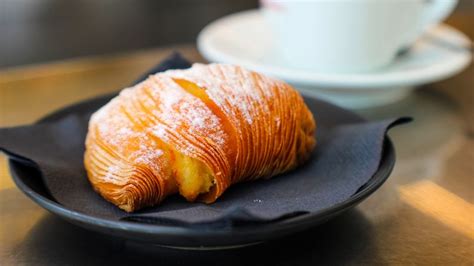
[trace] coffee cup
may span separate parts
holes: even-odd
[[[429,1],[421,0],[261,0],[261,7],[266,21],[269,25],[272,32],[275,53],[287,67],[330,73],[351,73],[375,71],[389,64],[395,57],[400,50],[409,46],[429,28],[439,23],[449,15],[455,7],[457,0],[433,0]]]

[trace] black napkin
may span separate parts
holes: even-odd
[[[318,144],[308,163],[291,172],[266,180],[234,185],[230,188],[214,204],[189,203],[179,196],[173,196],[165,200],[161,205],[128,214],[102,199],[98,194],[94,192],[87,179],[83,164],[84,142],[90,115],[115,95],[110,95],[77,104],[54,113],[36,124],[18,127],[0,129],[0,150],[4,151],[10,158],[28,166],[36,166],[40,171],[41,175],[29,177],[42,179],[52,198],[67,208],[86,214],[103,218],[128,220],[141,222],[180,225],[244,223],[269,222],[304,213],[313,212],[327,208],[348,199],[372,177],[379,166],[387,130],[392,126],[407,120],[405,119],[392,119],[375,122],[367,122],[350,112],[316,99],[305,99],[317,119],[318,127],[317,134]],[[178,54],[175,54],[141,77],[140,81],[150,74],[168,69],[187,68],[191,65]]]

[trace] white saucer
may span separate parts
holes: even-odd
[[[307,70],[294,69],[285,67],[274,52],[270,32],[259,10],[251,10],[230,15],[217,20],[205,27],[198,36],[198,49],[205,58],[211,62],[232,63],[287,81],[305,94],[312,95],[331,101],[339,105],[352,108],[360,108],[386,104],[399,100],[407,95],[416,86],[448,78],[456,74],[468,66],[471,60],[471,41],[464,34],[453,28],[444,24],[432,29],[421,38],[403,55],[397,57],[392,64],[376,72],[367,73],[347,74],[324,73]]]

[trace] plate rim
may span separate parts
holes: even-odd
[[[197,47],[203,57],[210,61],[215,62],[237,64],[271,76],[277,77],[295,85],[314,87],[321,86],[319,89],[343,88],[347,90],[355,90],[364,89],[368,90],[385,89],[397,89],[394,87],[413,86],[438,81],[454,75],[460,72],[468,66],[472,59],[472,55],[470,51],[460,52],[450,60],[428,67],[422,68],[422,71],[404,73],[403,78],[400,78],[399,74],[395,73],[386,77],[375,74],[366,73],[354,74],[330,74],[307,70],[298,70],[281,67],[275,67],[262,64],[252,60],[242,59],[214,48],[210,40],[214,30],[225,23],[237,23],[234,21],[251,17],[262,16],[260,9],[252,9],[231,14],[220,18],[211,22],[200,31],[197,38]],[[451,32],[467,42],[471,42],[469,38],[462,32],[446,24],[442,23],[438,26]]]

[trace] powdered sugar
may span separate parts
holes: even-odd
[[[205,118],[199,116],[195,116],[191,121],[191,125],[197,128],[202,128],[206,126],[205,120],[206,122]]]
[[[121,185],[125,183],[124,179],[121,176],[117,175],[121,173],[121,169],[119,166],[115,165],[110,165],[107,169],[107,171],[105,175],[104,174],[102,182],[110,183],[114,184]]]
[[[184,130],[193,135],[210,138],[214,143],[223,144],[225,141],[225,133],[221,128],[221,124],[219,118],[198,98],[188,93],[182,88],[171,78],[165,74],[158,74],[153,77],[155,82],[151,87],[152,90],[162,92],[153,94],[157,97],[158,108],[152,112],[162,123],[156,125],[151,128],[150,132],[161,139],[166,142],[170,140],[169,135],[175,132]]]
[[[158,125],[150,129],[150,132],[156,136],[157,137],[163,140],[167,140],[168,138],[168,136],[164,127],[160,125]]]
[[[165,72],[177,78],[181,78],[189,80],[206,89],[208,96],[221,108],[230,113],[234,112],[226,105],[230,105],[238,110],[240,114],[248,124],[252,124],[256,109],[254,108],[262,108],[265,112],[269,112],[268,105],[263,101],[273,94],[270,88],[274,88],[275,81],[268,78],[262,77],[257,81],[253,78],[254,73],[237,66],[221,64],[211,64],[207,65],[199,64],[194,64],[192,68],[184,71],[180,70],[173,70]]]
[[[121,128],[115,133],[121,137],[119,138],[124,138],[129,136],[133,134],[133,132],[131,128],[129,127],[125,127]]]
[[[164,154],[163,150],[159,149],[151,149],[145,146],[140,146],[140,150],[136,151],[134,155],[132,156],[136,158],[135,161],[137,163],[141,163],[146,165],[150,165],[154,163]]]

